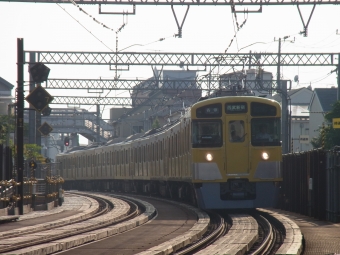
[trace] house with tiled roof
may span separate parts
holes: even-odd
[[[334,88],[315,88],[313,92],[313,95],[311,99],[309,107],[310,117],[310,122],[309,120],[310,128],[310,140],[314,137],[318,137],[319,135],[319,128],[324,124],[326,125],[324,117],[326,113],[330,112],[332,110],[332,106],[337,100],[337,88],[333,87]]]
[[[289,144],[290,144],[289,152],[306,151],[312,149],[309,139],[303,139],[309,137],[309,133],[310,129],[309,124],[309,106],[313,93],[310,87],[305,87],[301,88],[293,89],[287,92],[288,96],[288,110],[290,113]],[[271,98],[281,103],[282,100],[281,94],[276,94]]]
[[[14,98],[12,95],[12,90],[14,87],[14,85],[13,85],[1,77],[0,78],[0,115],[7,115],[8,113],[8,105],[13,103]]]

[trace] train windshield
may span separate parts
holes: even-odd
[[[204,120],[206,121],[201,120],[197,121],[197,120],[192,122],[192,144],[193,148],[206,147],[220,147],[223,145],[222,138],[222,121],[220,120]]]
[[[251,122],[251,142],[253,146],[281,146],[280,138],[281,130],[281,125],[280,118],[254,118]]]

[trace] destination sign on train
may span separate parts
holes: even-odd
[[[228,103],[230,104],[226,104],[226,113],[243,113],[247,112],[247,107],[246,103]]]
[[[208,114],[215,114],[219,113],[219,109],[217,107],[213,107],[211,108],[206,108],[206,109],[205,113]]]
[[[197,117],[202,118],[221,117],[222,115],[222,108],[221,104],[212,104],[210,105],[209,105],[198,108],[196,113],[197,115]]]

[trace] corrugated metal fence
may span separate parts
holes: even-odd
[[[317,219],[335,222],[340,222],[340,190],[339,186],[340,180],[340,148],[335,148],[329,152],[320,149],[304,152],[283,155],[283,182],[281,186],[281,198],[278,207],[282,209],[306,215],[311,216]]]

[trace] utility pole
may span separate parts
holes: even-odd
[[[33,110],[29,110],[29,144],[35,144],[36,142],[36,138],[37,128],[40,126],[36,126],[36,112]],[[31,74],[29,77],[29,91],[32,92],[35,88],[35,83],[33,80]],[[35,54],[34,52],[30,52],[29,56],[30,60],[31,63],[35,63]],[[34,108],[30,103],[30,109],[34,109]],[[30,64],[29,66],[29,68],[34,65]]]
[[[96,142],[99,143],[100,141],[100,106],[99,104],[95,105],[98,107],[96,107],[97,109],[96,124],[97,124],[96,129]]]
[[[282,135],[282,150],[283,154],[285,154],[289,152],[288,148],[289,148],[288,127],[288,106],[287,83],[285,82],[281,82],[280,66],[281,58],[281,38],[279,38],[278,54],[277,73],[277,81],[278,85],[281,90],[282,104],[281,103],[282,111],[282,120],[281,118],[282,127],[281,131]],[[288,39],[288,36],[285,36],[284,39]]]
[[[20,197],[18,203],[19,214],[23,216],[23,196],[24,198],[23,187],[24,183],[23,182],[24,158],[23,156],[24,130],[24,80],[23,82],[24,76],[23,67],[24,59],[23,38],[18,38],[17,41],[17,87],[16,104],[17,118],[16,125],[17,137],[16,141],[17,157],[17,163],[18,181],[20,184],[18,187],[18,192]]]
[[[337,86],[338,84],[337,93],[337,100],[340,100],[340,54],[338,54],[338,63],[336,71],[337,69]]]

